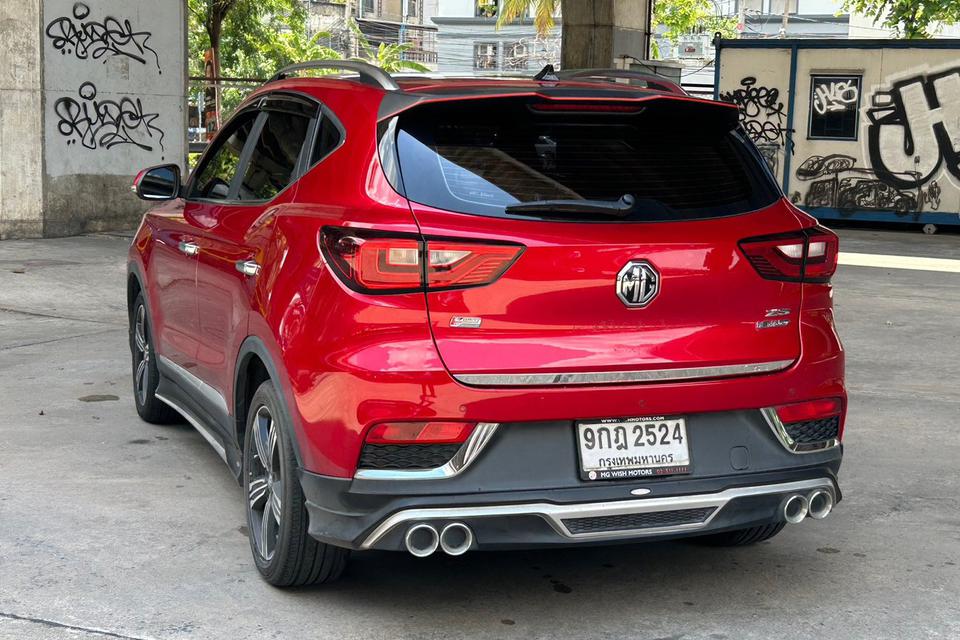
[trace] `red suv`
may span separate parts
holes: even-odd
[[[827,517],[837,500],[846,401],[843,352],[834,327],[830,279],[837,263],[838,237],[786,201],[758,152],[740,130],[736,106],[691,97],[668,81],[621,72],[544,72],[531,79],[394,77],[360,62],[316,62],[290,67],[249,97],[216,137],[185,184],[173,164],[143,171],[134,185],[141,198],[166,201],[147,212],[130,250],[128,288],[136,408],[149,423],[186,417],[221,455],[244,488],[251,545],[257,568],[272,585],[296,585],[334,580],[342,571],[350,550],[405,550],[417,556],[516,547],[542,547],[689,537],[735,546],[769,539],[788,523]],[[342,76],[290,77],[305,68],[337,69]]]

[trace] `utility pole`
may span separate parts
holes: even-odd
[[[782,22],[779,35],[780,38],[785,38],[787,34],[787,30],[789,21],[789,16],[790,0],[784,0],[784,5],[782,17]]]

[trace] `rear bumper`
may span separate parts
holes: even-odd
[[[659,479],[655,481],[607,482],[566,489],[436,495],[402,495],[405,486],[393,486],[393,492],[379,495],[359,494],[351,490],[352,481],[301,473],[301,480],[307,499],[311,535],[325,543],[356,549],[403,550],[405,534],[413,524],[428,523],[440,530],[447,524],[458,521],[470,527],[474,534],[473,549],[524,548],[678,538],[770,524],[783,520],[783,505],[790,496],[798,494],[806,496],[820,488],[829,492],[836,503],[842,498],[836,478],[841,452],[837,447],[832,460],[817,465],[783,471],[710,478]],[[638,489],[650,492],[639,499],[632,493]]]

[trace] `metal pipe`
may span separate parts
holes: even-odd
[[[467,552],[473,544],[473,534],[471,529],[466,525],[460,522],[456,522],[447,525],[443,528],[440,537],[440,546],[445,553],[452,556],[458,556]]]
[[[834,501],[832,494],[825,490],[817,490],[808,495],[808,513],[811,518],[820,520],[826,518],[832,510]]]
[[[785,521],[792,524],[796,524],[802,521],[808,515],[808,502],[806,497],[802,495],[796,494],[791,496],[784,502],[782,510],[783,517]]]
[[[436,528],[429,524],[421,523],[409,528],[404,538],[404,541],[407,551],[416,557],[426,557],[432,555],[437,549],[439,545],[439,536]]]

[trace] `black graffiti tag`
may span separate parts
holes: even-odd
[[[960,148],[955,148],[954,141],[960,140],[960,67],[955,67],[935,74],[914,76],[894,83],[888,91],[878,91],[872,97],[872,106],[866,113],[870,121],[868,128],[868,149],[872,166],[880,178],[896,187],[905,188],[926,184],[944,166],[953,176],[960,179]]]
[[[107,16],[101,21],[89,20],[90,9],[86,4],[79,2],[73,6],[72,16],[65,16],[54,19],[47,25],[45,33],[52,41],[53,47],[64,55],[73,55],[82,60],[90,59],[97,60],[104,58],[104,62],[112,56],[123,56],[143,64],[147,64],[146,55],[152,54],[158,70],[162,74],[158,54],[148,43],[153,34],[148,31],[134,31],[130,21]]]
[[[842,211],[861,209],[892,210],[901,214],[923,211],[925,204],[936,211],[940,205],[940,186],[933,180],[925,189],[920,186],[917,172],[906,172],[896,177],[908,183],[906,187],[891,184],[874,170],[855,166],[857,161],[854,157],[841,154],[832,154],[825,156],[814,155],[806,159],[796,170],[796,177],[803,181],[810,181],[810,186],[803,200],[803,204],[808,207],[835,207]]]
[[[787,133],[793,132],[785,127],[786,119],[785,107],[779,96],[779,89],[758,85],[755,77],[744,77],[740,83],[740,87],[729,92],[723,92],[719,94],[720,99],[737,105],[740,110],[740,122],[749,137],[756,143],[776,143],[784,147],[787,142]]]
[[[59,98],[54,105],[55,114],[59,117],[58,130],[67,140],[67,145],[78,143],[89,149],[110,149],[116,146],[130,144],[147,151],[153,151],[155,142],[163,149],[164,132],[153,124],[160,115],[156,113],[145,113],[140,99],[125,97],[118,100],[97,100],[97,89],[92,82],[83,82],[78,91],[79,100],[69,97]]]

